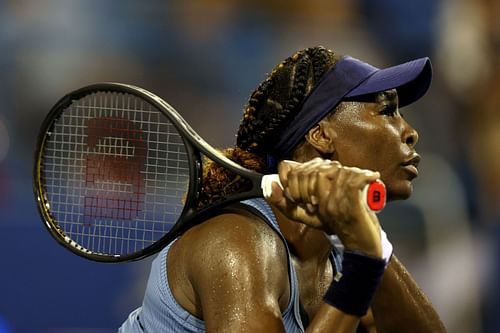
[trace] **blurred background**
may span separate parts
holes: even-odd
[[[415,192],[410,200],[389,205],[380,218],[395,247],[395,251],[433,302],[450,332],[500,332],[500,19],[500,2],[492,0],[308,0],[169,0],[158,1],[110,0],[0,0],[0,333],[114,333],[131,310],[140,306],[151,259],[125,264],[104,264],[87,261],[58,246],[45,229],[38,214],[32,190],[32,166],[37,134],[42,120],[54,103],[66,93],[87,84],[102,81],[115,81],[139,85],[161,96],[176,108],[208,142],[218,147],[232,145],[243,107],[250,93],[276,64],[299,49],[320,44],[342,54],[349,54],[381,67],[424,56],[430,56],[434,66],[434,81],[429,93],[416,104],[403,110],[404,116],[419,130],[420,140],[417,148],[423,157],[420,176],[415,182]]]

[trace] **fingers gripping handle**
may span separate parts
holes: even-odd
[[[365,186],[362,192],[362,195],[366,204],[368,208],[375,212],[379,212],[385,207],[386,201],[386,189],[384,184],[381,180],[377,180]],[[272,183],[275,182],[282,188],[279,178],[279,174],[272,174],[268,175],[265,175],[262,177],[261,186],[264,198],[269,198],[272,193]]]
[[[363,201],[367,207],[376,213],[380,211],[385,207],[386,201],[386,189],[384,184],[381,180],[377,180],[365,186],[361,194],[365,199]],[[278,174],[264,175],[261,182],[262,193],[265,198],[269,198],[272,194],[272,183],[275,182],[282,188],[283,188],[280,182]],[[380,228],[382,248],[382,257],[385,261],[387,267],[392,256],[393,251],[393,247],[387,237],[386,233]],[[340,240],[337,235],[327,235],[327,237],[333,245],[337,247],[341,246],[343,248],[342,242]]]

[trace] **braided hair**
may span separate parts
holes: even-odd
[[[251,95],[245,108],[236,139],[236,146],[223,151],[225,156],[246,168],[254,170],[260,173],[265,173],[268,168],[267,156],[275,153],[272,143],[286,127],[300,109],[303,102],[311,90],[340,57],[322,46],[318,46],[298,51],[278,65],[273,70]],[[231,193],[239,192],[250,189],[250,182],[241,177],[234,174],[210,160],[206,160],[203,169],[203,190],[200,197],[202,206],[207,205]]]

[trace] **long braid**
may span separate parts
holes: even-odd
[[[248,103],[245,107],[242,120],[237,134],[236,147],[230,148],[223,151],[226,156],[244,167],[263,173],[266,169],[266,156],[273,153],[272,142],[295,116],[308,94],[329,68],[334,65],[338,58],[333,52],[319,46],[301,50],[277,65],[267,77],[250,96]],[[210,160],[205,160],[203,170],[203,190],[201,194],[201,204],[205,206],[231,193],[247,190],[252,186],[249,181],[230,172]]]
[[[310,58],[305,52],[295,66],[292,82],[294,83],[291,88],[291,92],[287,101],[285,101],[285,106],[278,112],[277,116],[270,121],[263,131],[264,135],[260,138],[262,142],[276,135],[279,131],[293,116],[298,107],[305,98],[308,80],[308,74],[312,63]]]

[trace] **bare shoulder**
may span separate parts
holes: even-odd
[[[287,307],[289,296],[288,262],[285,246],[279,235],[265,222],[250,213],[227,213],[215,217],[187,231],[174,245],[169,256],[169,271],[179,268],[177,274],[183,286],[182,293],[193,306],[193,312],[201,316],[206,317],[202,313],[214,305],[225,306],[236,306],[239,301],[251,302],[253,298],[256,303],[266,302],[271,305],[274,301],[279,311]],[[216,304],[203,304],[204,300]]]
[[[215,217],[191,229],[182,236],[178,243],[179,248],[189,252],[189,259],[186,258],[191,268],[205,270],[207,263],[220,267],[229,265],[234,269],[235,265],[252,264],[253,268],[263,268],[268,264],[276,265],[285,259],[286,265],[286,251],[283,242],[277,233],[265,222],[250,213],[226,213]]]

